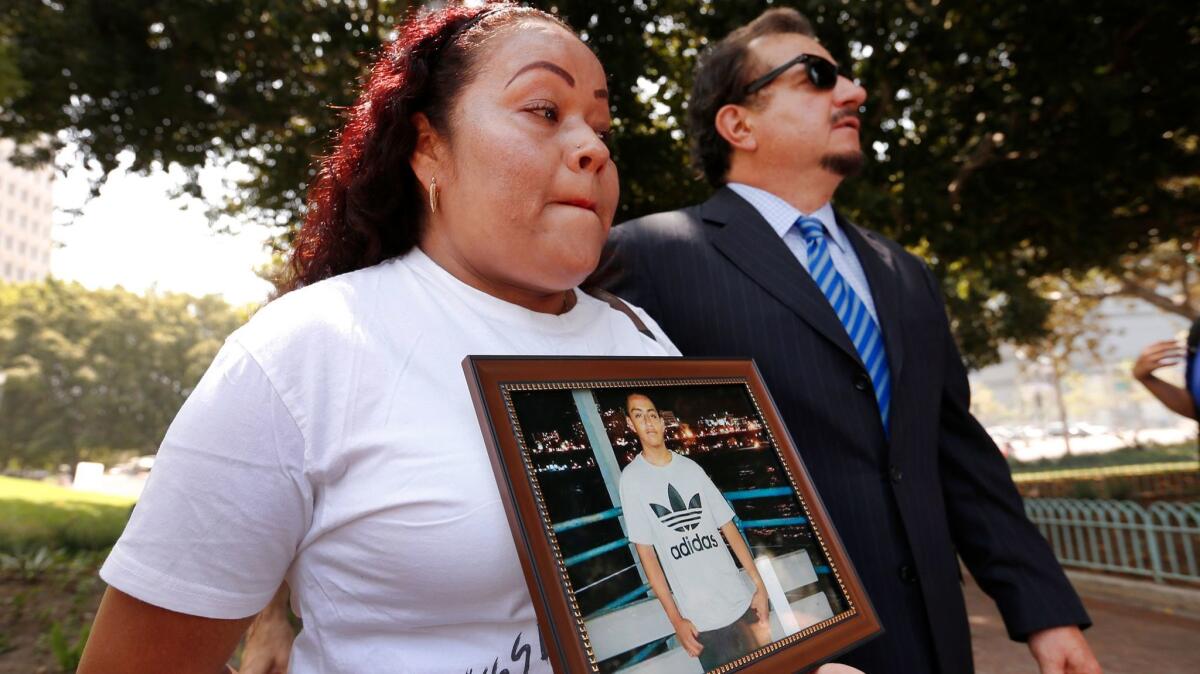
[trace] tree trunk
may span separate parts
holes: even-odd
[[[1052,363],[1052,372],[1056,402],[1059,414],[1059,421],[1062,427],[1063,439],[1066,455],[1071,457],[1072,453],[1070,442],[1070,435],[1061,379],[1061,364],[1056,358]]]

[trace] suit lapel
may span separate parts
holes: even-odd
[[[740,270],[852,358],[861,362],[860,358],[833,309],[816,284],[776,233],[754,208],[730,189],[722,188],[701,206],[700,214],[705,220],[719,225],[711,236],[711,243]]]
[[[897,390],[896,386],[903,363],[903,325],[902,316],[904,308],[899,295],[900,280],[895,257],[892,251],[869,231],[861,231],[857,226],[838,215],[838,223],[851,243],[867,278],[885,343],[892,383],[893,392]]]

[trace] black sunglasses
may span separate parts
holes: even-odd
[[[751,95],[769,84],[794,65],[805,64],[809,81],[819,90],[829,90],[834,88],[841,73],[838,66],[822,57],[811,54],[800,54],[800,55],[774,68],[760,77],[752,81],[746,86],[745,95]]]

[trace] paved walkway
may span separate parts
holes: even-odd
[[[1084,603],[1095,625],[1085,632],[1106,674],[1200,674],[1200,621],[1084,597]],[[968,577],[965,591],[973,641],[977,674],[1037,674],[1037,668],[1026,646],[1009,640],[1000,616],[991,600]]]

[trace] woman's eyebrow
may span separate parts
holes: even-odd
[[[526,72],[535,69],[545,69],[561,77],[571,87],[575,87],[575,80],[570,73],[561,67],[553,63],[546,61],[536,61],[520,68],[514,75],[506,85],[506,88],[521,75]]]

